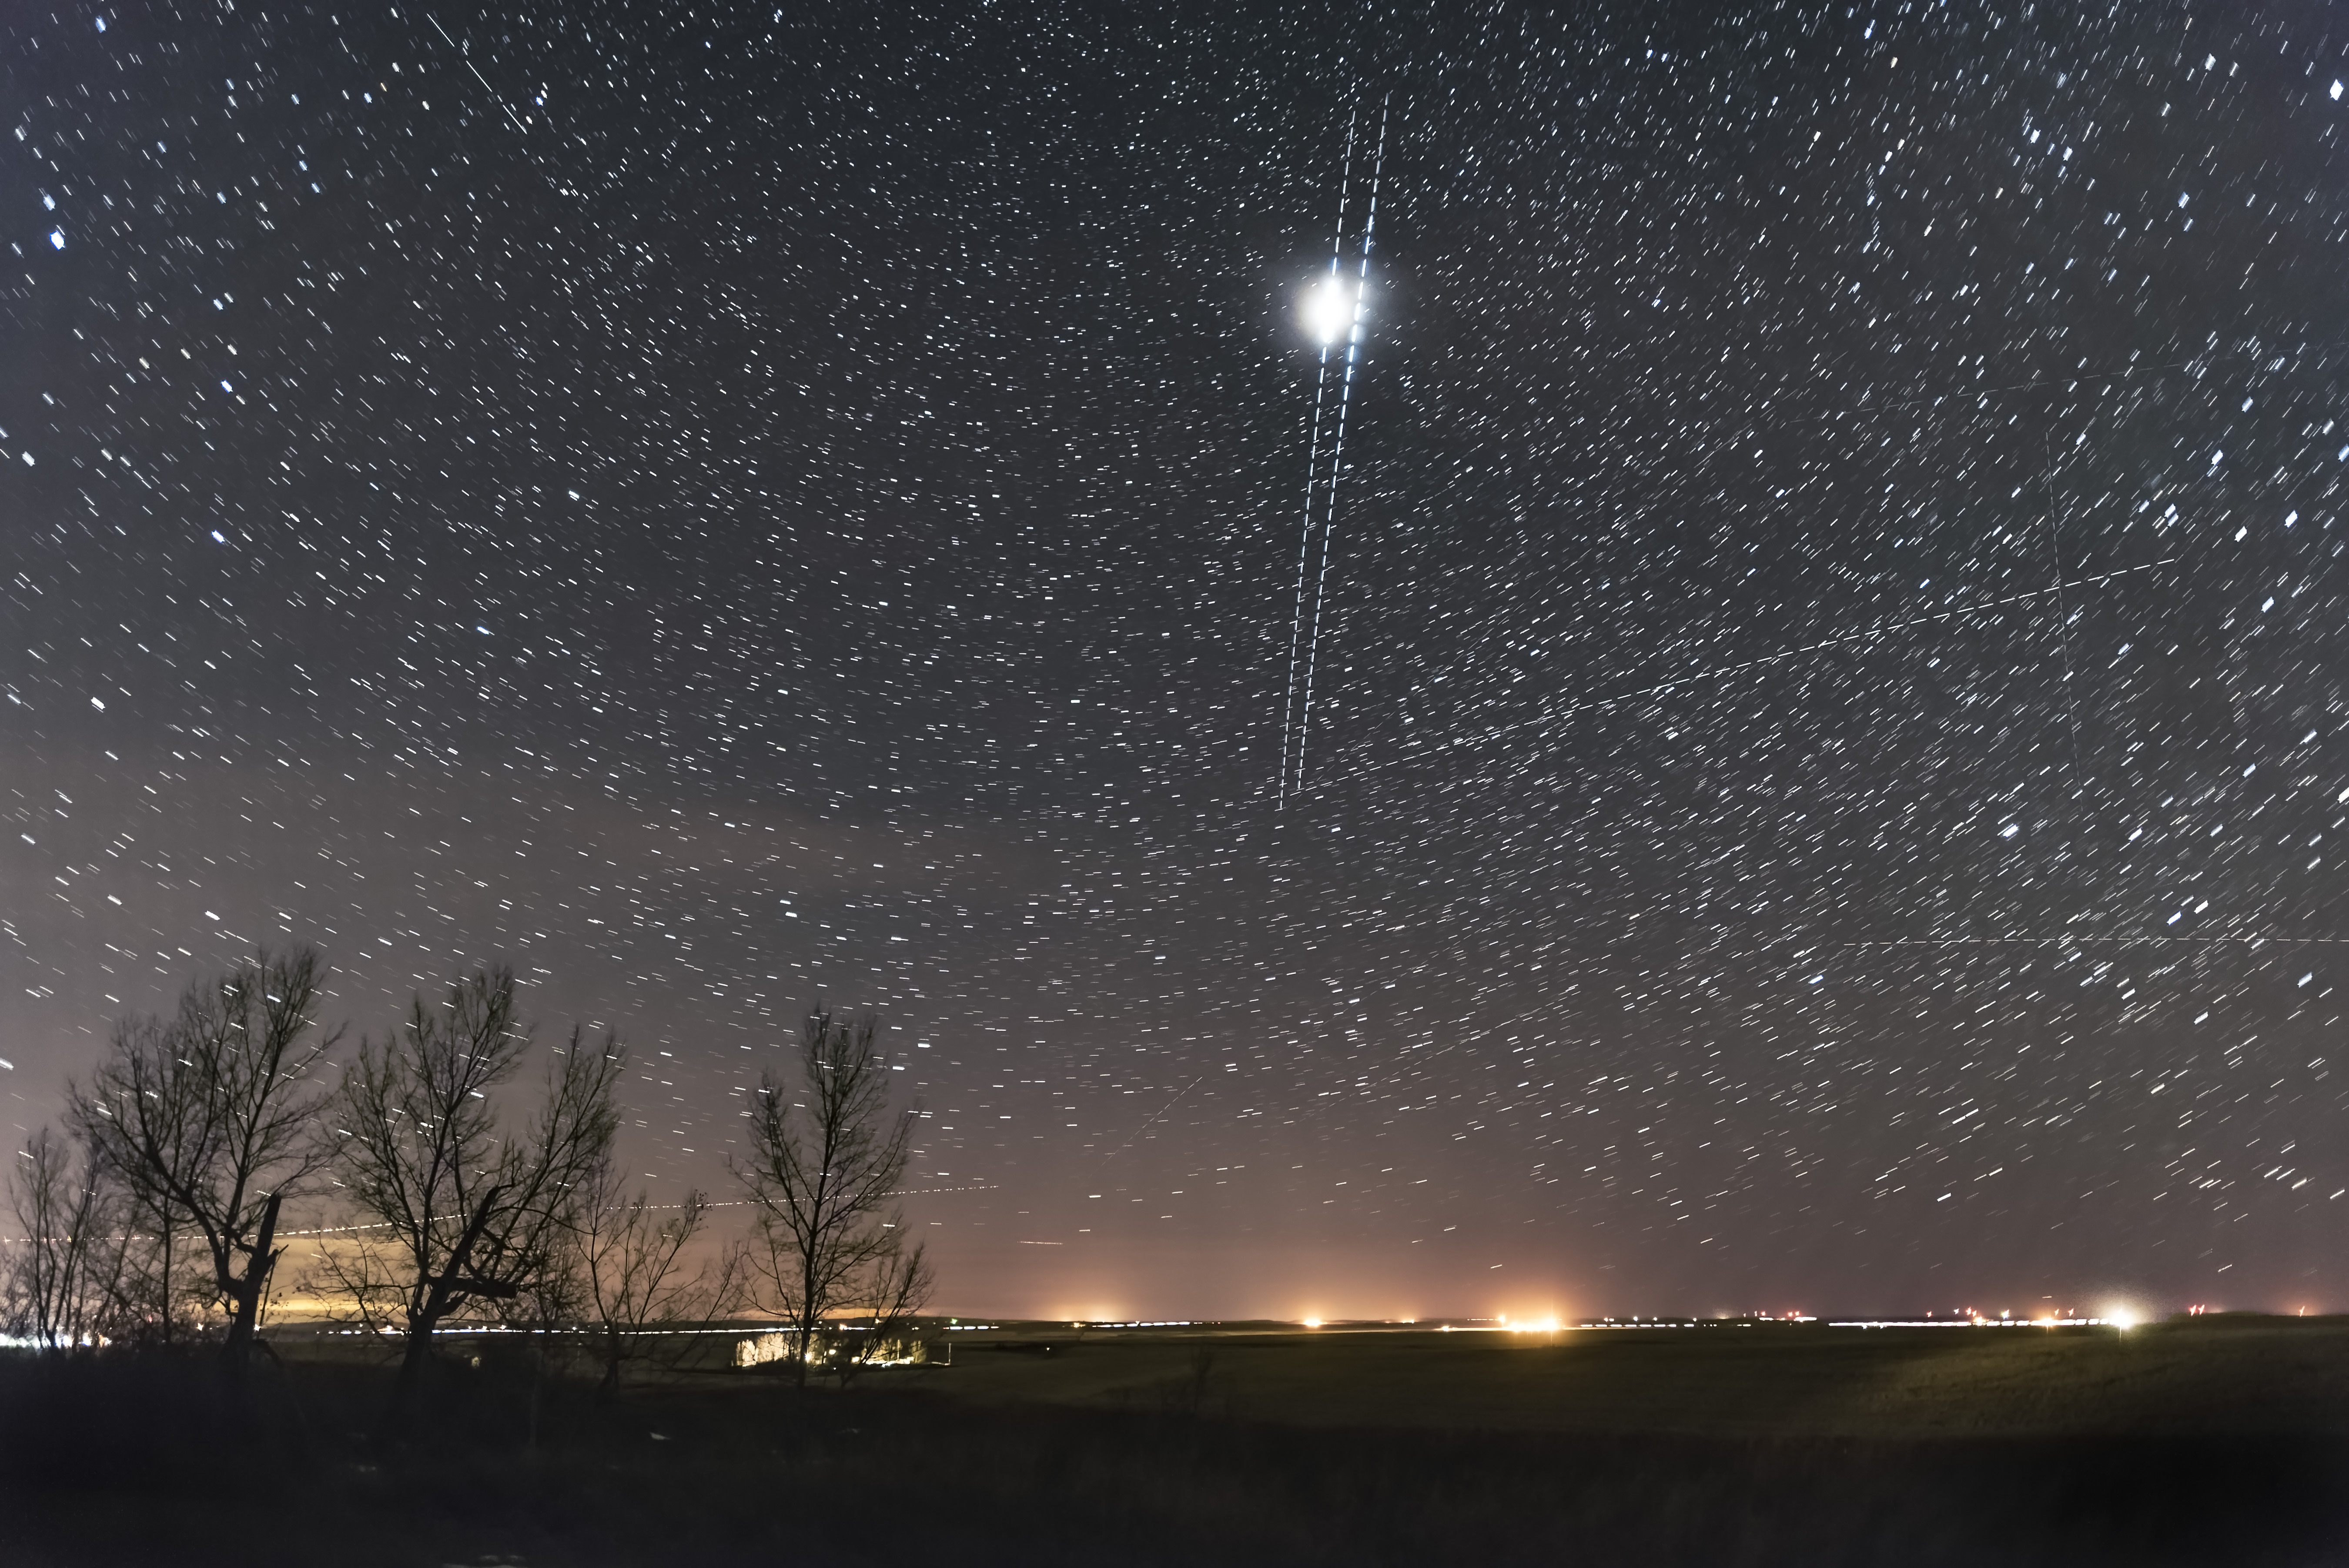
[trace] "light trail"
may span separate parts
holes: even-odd
[[[2197,381],[2220,366],[2250,363],[2257,372],[2259,361],[2273,357],[2271,351],[2222,353],[2215,351],[2182,360],[2128,366],[2115,369],[2043,376],[2025,381],[1982,386],[1956,386],[1953,389],[1925,397],[1869,404],[1864,391],[1858,403],[1829,414],[1785,417],[1779,423],[1805,423],[1838,420],[1861,414],[1937,407],[1951,400],[2057,387],[2070,391],[2085,385],[2102,385],[2129,381],[2140,376],[2151,377],[2176,371],[2189,372]],[[2313,349],[2343,347],[2345,340],[2326,340],[2302,345],[2302,356]]]
[[[2180,943],[2219,945],[2240,944],[2252,945],[2349,944],[2349,936],[2325,935],[2281,935],[2271,934],[2205,936],[2184,934],[2124,934],[2031,935],[1879,939],[1820,944],[1844,948],[1869,948],[1918,946],[2029,944],[2064,946],[2101,943],[2109,944]]]
[[[1301,521],[1299,557],[1288,670],[1288,684],[1284,704],[1284,724],[1278,803],[1285,803],[1288,789],[1290,742],[1295,724],[1297,674],[1306,620],[1305,595],[1313,526],[1313,510],[1319,464],[1319,446],[1331,342],[1326,336],[1319,346],[1309,446],[1308,482]],[[1341,166],[1340,191],[1327,287],[1338,287],[1358,111],[1350,115],[1345,154]]]
[[[1101,1166],[1105,1167],[1117,1154],[1132,1147],[1154,1125],[1174,1108],[1206,1075],[1202,1072],[1182,1087],[1168,1102],[1153,1114],[1123,1142],[1103,1156]]]
[[[1316,791],[1392,768],[1530,728],[1555,724],[1575,715],[1662,694],[1703,681],[1720,679],[1832,647],[1879,638],[1893,632],[1985,612],[2076,589],[2098,585],[2124,576],[2176,563],[2178,558],[2167,559],[1926,615],[1879,624],[1870,628],[1713,669],[1698,671],[1651,686],[1572,705],[1557,711],[1362,765],[1351,770],[1316,781],[1311,787]]]
[[[2063,582],[2060,545],[2054,537],[2057,525],[2053,482],[2052,451],[2044,458],[2049,471],[2043,474],[2048,505],[2046,517],[2056,569],[2056,581],[2050,589],[1989,602],[1961,610],[1886,625],[1873,632],[1838,638],[1717,671],[1702,672],[1642,690],[1578,705],[1553,715],[1495,727],[1478,735],[1464,737],[1367,764],[1314,783],[1315,789],[1357,779],[1376,771],[1568,717],[1575,713],[1668,691],[1685,682],[1725,675],[1847,642],[1865,640],[1882,632],[2052,594],[2057,598],[2058,628],[2066,666],[2064,692],[2074,748],[2073,771],[2077,771],[2077,725],[2076,698],[2070,686],[2068,626],[2063,620],[2062,593],[2065,590],[2097,584],[2131,571],[2149,569],[2138,567],[2070,583]],[[2058,388],[2075,390],[2083,386],[2102,386],[2138,379],[2157,380],[2168,374],[2184,372],[2198,380],[2224,365],[2247,360],[2255,363],[2265,355],[2212,352],[2177,361],[2127,366],[2111,369],[2039,377],[2021,382],[1957,387],[1924,397],[1869,404],[1865,391],[1857,403],[1831,414],[1796,417],[1780,422],[1808,423],[1824,420],[1837,421],[1868,414],[1940,407],[1951,401],[1973,397],[1986,401],[1991,396]],[[1283,806],[1289,792],[1303,793],[1303,734],[1300,727],[1296,741],[1297,767],[1290,769],[1289,727],[1285,723],[1279,802]],[[1312,480],[1309,480],[1307,541],[1300,552],[1299,626],[1304,621],[1304,554],[1310,552]],[[2329,340],[2302,346],[2302,356],[2313,348],[2337,348],[2349,345],[2349,340]],[[1292,636],[1291,704],[1294,707],[1297,638]],[[1318,647],[1319,603],[1318,585],[1314,609],[1314,639]],[[2148,564],[2157,566],[2175,563],[2175,557]],[[1325,531],[1323,562],[1326,574],[1328,539]],[[2304,479],[2292,488],[2295,494],[2309,482]],[[1307,702],[1310,702],[1310,673],[1308,669]],[[1382,158],[1384,124],[1382,113],[1381,153]],[[1723,351],[1724,358],[1735,348],[1732,346]],[[1331,511],[1334,515],[1334,472]]]
[[[1369,267],[1374,242],[1375,218],[1389,123],[1389,97],[1381,102],[1381,122],[1347,336],[1346,354],[1340,386],[1332,457],[1319,530],[1320,544],[1318,567],[1312,573],[1311,613],[1300,686],[1296,654],[1299,630],[1306,625],[1305,590],[1316,528],[1313,513],[1313,476],[1310,469],[1299,567],[1298,627],[1293,629],[1289,694],[1285,715],[1281,779],[1276,806],[1283,805],[1292,789],[1302,789],[1327,580],[1343,464],[1342,457],[1352,389],[1358,370]],[[1337,249],[1342,246],[1342,204],[1340,239],[1334,243],[1330,280],[1336,285],[1340,276]],[[1317,380],[1315,451],[1317,463],[1321,389]],[[1289,735],[1294,727],[1293,766]],[[1295,713],[1293,727],[1287,717],[1289,709]]]
[[[428,18],[447,42],[459,51],[460,58],[522,134],[528,135],[528,128],[472,63],[463,45],[457,42],[438,21],[436,17],[428,13]]]
[[[351,1225],[277,1231],[279,1236],[326,1236],[395,1228],[392,1222],[378,1222]],[[892,1190],[880,1196],[905,1196],[999,1190],[999,1184],[970,1184],[967,1185],[918,1189]],[[709,1200],[700,1205],[704,1210],[754,1205],[753,1200]],[[682,1203],[644,1204],[647,1211],[673,1211],[685,1207]],[[634,1204],[623,1203],[610,1206],[606,1212],[618,1212],[633,1208]],[[439,1218],[455,1218],[459,1216],[443,1216]]]

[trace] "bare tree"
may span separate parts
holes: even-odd
[[[904,1171],[913,1123],[911,1112],[890,1115],[888,1067],[879,1057],[872,1017],[846,1023],[819,1006],[806,1017],[795,1085],[769,1070],[750,1098],[751,1156],[730,1164],[756,1206],[759,1270],[773,1296],[762,1305],[786,1318],[792,1336],[796,1380],[803,1386],[828,1318],[840,1310],[864,1305],[882,1295],[905,1296],[926,1293],[929,1274],[918,1246],[907,1255],[892,1198]],[[893,1292],[875,1282],[895,1278],[905,1288]]]
[[[905,1342],[916,1332],[916,1316],[930,1297],[935,1275],[920,1243],[908,1250],[897,1249],[884,1253],[869,1266],[853,1296],[853,1309],[870,1315],[869,1331],[845,1354],[835,1358],[834,1366],[843,1384],[874,1360],[907,1348]]]
[[[177,1202],[151,1188],[140,1191],[100,1152],[98,1170],[115,1197],[110,1222],[116,1252],[106,1270],[112,1282],[95,1326],[98,1336],[109,1344],[170,1346],[183,1336],[191,1338],[205,1330],[207,1311],[221,1301],[212,1281],[200,1276],[195,1267],[194,1227]],[[67,1119],[85,1150],[97,1143],[83,1122],[87,1108],[69,1099]],[[146,1018],[117,1026],[160,1030],[160,1023]]]
[[[113,1243],[119,1252],[110,1266],[113,1283],[98,1321],[98,1331],[109,1343],[168,1346],[202,1333],[207,1326],[206,1307],[218,1303],[212,1279],[197,1275],[190,1243],[193,1228],[180,1215],[161,1223],[126,1193],[119,1197],[117,1223],[120,1229]]]
[[[606,1156],[584,1185],[576,1221],[576,1240],[589,1306],[600,1334],[603,1372],[597,1394],[605,1399],[618,1395],[624,1363],[634,1357],[639,1342],[653,1324],[706,1320],[717,1315],[730,1293],[725,1267],[688,1272],[684,1255],[709,1220],[709,1200],[698,1189],[690,1191],[673,1207],[654,1206],[646,1191],[626,1194],[615,1161]]]
[[[519,1283],[519,1292],[505,1314],[507,1324],[528,1333],[531,1351],[526,1449],[533,1453],[537,1449],[543,1388],[552,1364],[566,1371],[575,1356],[558,1336],[588,1317],[590,1306],[586,1274],[575,1231],[566,1225],[554,1232],[539,1262]],[[584,1204],[585,1183],[573,1197]]]
[[[119,1180],[132,1206],[131,1223],[151,1228],[164,1333],[172,1316],[176,1240],[191,1230],[209,1254],[212,1297],[228,1320],[222,1359],[234,1371],[247,1361],[271,1274],[283,1250],[274,1242],[282,1204],[325,1163],[313,1124],[324,1096],[308,1076],[340,1036],[312,1037],[320,969],[316,954],[307,950],[275,959],[264,952],[218,979],[191,984],[172,1020],[132,1019],[120,1024],[87,1093],[71,1091],[74,1127]]]
[[[334,1103],[342,1175],[348,1200],[376,1226],[344,1249],[320,1249],[321,1283],[344,1295],[369,1326],[396,1328],[405,1338],[398,1398],[403,1408],[412,1398],[435,1332],[443,1322],[484,1302],[513,1300],[531,1278],[553,1265],[573,1222],[576,1191],[608,1149],[616,1126],[614,1089],[624,1064],[616,1038],[589,1043],[577,1028],[547,1067],[543,1100],[524,1128],[511,1128],[492,1096],[513,1075],[532,1045],[529,1030],[516,1026],[512,973],[499,966],[454,982],[439,1007],[415,997],[407,1020],[382,1041],[363,1040]]]
[[[107,1182],[105,1167],[85,1146],[79,1150],[45,1126],[14,1161],[7,1182],[11,1209],[23,1237],[8,1260],[0,1301],[8,1328],[52,1354],[87,1343],[93,1336],[116,1284],[121,1253],[111,1234],[119,1212],[119,1194]]]

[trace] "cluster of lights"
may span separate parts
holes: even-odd
[[[2048,1310],[2033,1316],[2017,1318],[2009,1311],[2002,1311],[1993,1318],[1984,1310],[1962,1309],[1964,1315],[1953,1321],[1971,1326],[2033,1326],[2046,1328],[2064,1326],[2108,1326],[2126,1330],[2138,1326],[2144,1318],[2137,1309],[2124,1305],[2108,1305],[2102,1315],[2087,1315],[2075,1311],[2068,1313]]]
[[[739,1369],[793,1359],[797,1334],[778,1331],[736,1340],[732,1364]],[[927,1352],[918,1339],[883,1340],[864,1361],[867,1367],[920,1365],[927,1362]],[[816,1352],[810,1350],[798,1357],[812,1365],[822,1359]]]
[[[1557,1315],[1512,1322],[1508,1316],[1436,1325],[1437,1332],[1506,1332],[1518,1334],[1556,1334],[1570,1328],[1615,1329],[1675,1327],[1692,1328],[1730,1324],[1750,1326],[1760,1323],[1824,1324],[1832,1327],[1875,1329],[1903,1327],[2109,1327],[2126,1331],[2140,1326],[2147,1319],[2137,1308],[2116,1304],[2105,1309],[2101,1315],[2052,1312],[2021,1318],[2004,1311],[1994,1316],[1983,1309],[1963,1308],[1950,1315],[1864,1319],[1821,1318],[1800,1311],[1749,1314],[1736,1318],[1713,1319],[1630,1315],[1619,1318],[1610,1316],[1570,1322]],[[1299,1319],[1301,1327],[1316,1331],[1325,1325],[1320,1316]],[[2199,1315],[2207,1308],[2189,1307],[2189,1315]]]
[[[792,1353],[792,1346],[796,1336],[777,1332],[739,1340],[735,1346],[733,1364],[739,1369],[789,1359]]]
[[[2135,1306],[2116,1303],[2097,1315],[2053,1311],[2018,1317],[2010,1312],[1962,1306],[1948,1315],[1823,1320],[1830,1327],[1874,1329],[1902,1327],[2107,1327],[2126,1332],[2145,1325],[2148,1316]],[[1556,1314],[1513,1322],[1508,1315],[1435,1325],[1438,1332],[1504,1332],[1525,1335],[1561,1333],[1571,1328],[1702,1327],[1723,1324],[1822,1323],[1816,1315],[1789,1311],[1782,1313],[1756,1313],[1723,1319],[1650,1316],[1604,1317],[1571,1322]],[[789,1336],[778,1332],[737,1340],[735,1362],[742,1367],[790,1357]],[[1071,1328],[1124,1329],[1187,1328],[1207,1326],[1204,1320],[1070,1321]],[[470,1335],[530,1332],[503,1324],[469,1324],[455,1332]],[[329,1335],[398,1335],[399,1328],[388,1324],[377,1328],[355,1327],[326,1330]],[[666,1335],[740,1334],[738,1328],[648,1330]],[[941,1325],[946,1332],[989,1331],[1003,1326],[988,1323]],[[0,1336],[0,1348],[30,1347],[32,1339]],[[1328,1321],[1318,1315],[1297,1320],[1304,1330],[1320,1330]],[[2199,1303],[2185,1308],[2186,1316],[2199,1316],[2219,1309]],[[1418,1319],[1389,1320],[1411,1326]],[[2298,1315],[2309,1315],[2310,1307],[2295,1308]],[[851,1333],[863,1326],[843,1325]],[[584,1324],[569,1332],[588,1331]]]
[[[1538,1319],[1528,1319],[1512,1323],[1506,1314],[1493,1320],[1469,1320],[1458,1324],[1445,1323],[1438,1326],[1438,1332],[1502,1332],[1526,1334],[1557,1333],[1571,1326],[1555,1315]]]
[[[1095,1328],[1143,1328],[1202,1326],[1200,1320],[1134,1320],[1131,1321],[1072,1321],[1070,1326],[1081,1328],[1090,1326]]]

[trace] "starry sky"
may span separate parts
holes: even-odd
[[[2349,29],[2327,5],[1326,6],[288,6],[184,1],[12,14],[0,97],[0,1134],[41,1125],[121,1017],[261,944],[315,944],[335,969],[331,1016],[380,1034],[408,995],[485,959],[512,963],[543,1029],[613,1026],[635,1050],[626,1147],[656,1195],[728,1187],[742,1094],[815,998],[874,1012],[921,1121],[907,1215],[935,1249],[946,1309],[1062,1315],[1367,1315],[2349,1303],[2340,1033],[2348,823],[2348,197],[2340,170]],[[1378,214],[1341,458],[1303,296],[1337,250],[1353,276],[1382,109]],[[1309,728],[1294,719],[1299,561],[1322,546]]]

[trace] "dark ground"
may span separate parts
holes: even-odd
[[[1847,1331],[1591,1335],[1523,1346],[1473,1336],[1006,1336],[960,1342],[953,1368],[874,1373],[851,1389],[796,1393],[767,1375],[671,1375],[600,1406],[585,1382],[544,1384],[533,1446],[529,1357],[509,1341],[443,1367],[423,1424],[398,1440],[376,1435],[389,1381],[384,1367],[289,1346],[286,1364],[259,1373],[242,1414],[225,1411],[206,1368],[171,1360],[0,1361],[0,1564],[588,1564],[1136,1563],[1429,1564],[2310,1564],[2349,1562],[2349,1430],[2331,1380],[2349,1361],[2349,1330],[2276,1326],[2253,1332],[2142,1330],[2136,1341],[2000,1330],[1898,1338]]]

